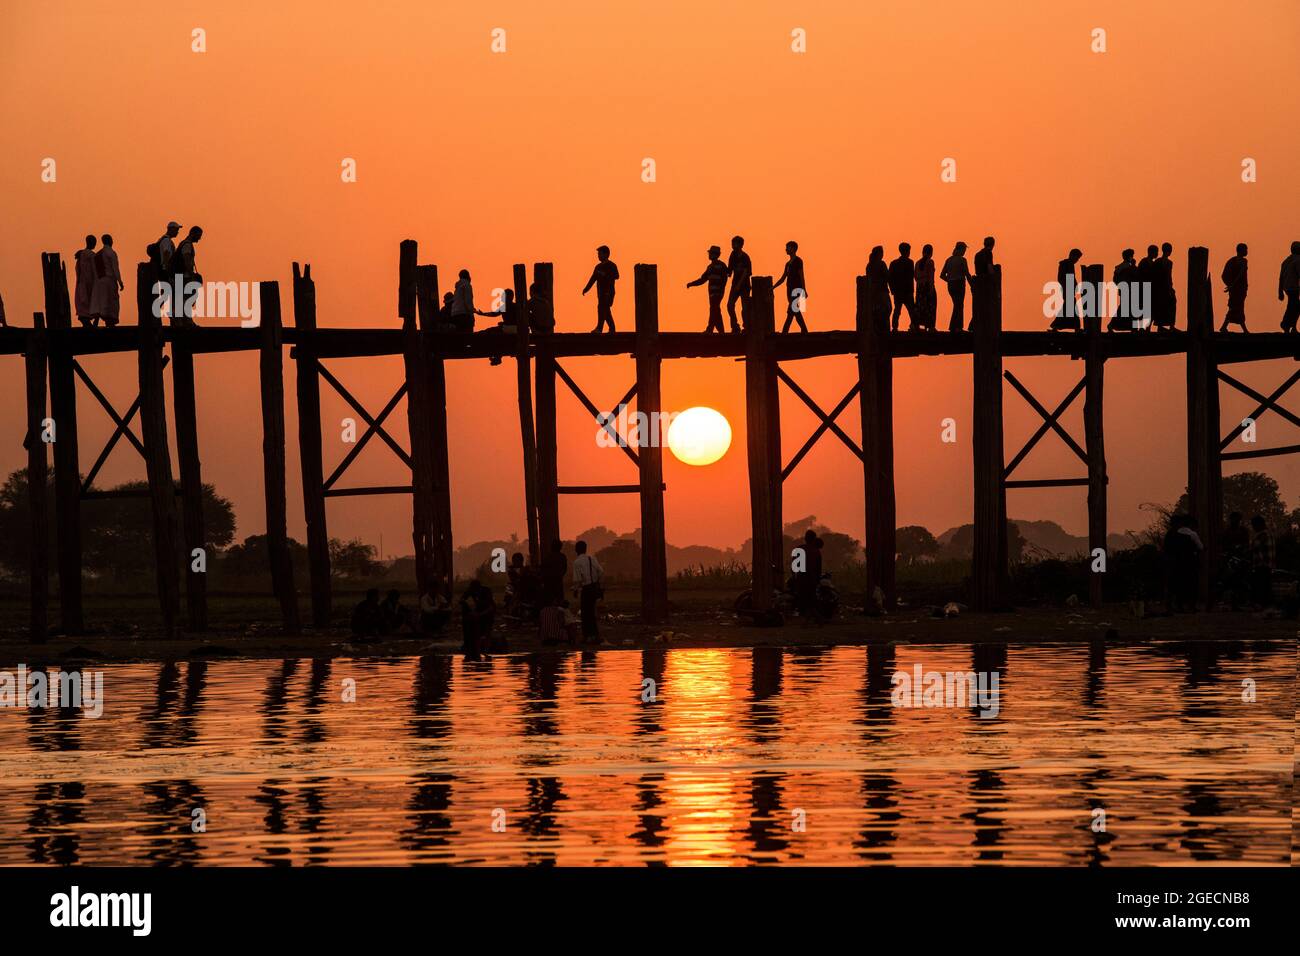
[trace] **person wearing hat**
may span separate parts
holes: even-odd
[[[709,306],[709,316],[705,333],[716,331],[720,333],[724,332],[721,305],[729,274],[728,268],[720,259],[721,247],[714,245],[707,250],[709,264],[699,278],[686,284],[689,288],[707,283]]]

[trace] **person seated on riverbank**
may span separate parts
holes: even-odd
[[[412,630],[409,611],[401,604],[399,591],[394,589],[389,591],[380,605],[380,609],[383,634],[395,634],[400,632]]]
[[[532,563],[525,564],[524,554],[517,552],[512,555],[511,562],[507,570],[507,585],[505,604],[508,612],[516,616],[531,616],[536,613],[540,600],[541,584],[537,569]]]
[[[380,634],[383,626],[383,615],[380,605],[378,589],[372,588],[367,591],[364,599],[355,606],[352,612],[350,621],[351,631],[354,638],[375,638]]]
[[[440,633],[450,618],[451,614],[449,603],[445,595],[439,590],[435,595],[427,591],[421,595],[419,610],[419,629],[421,633]]]

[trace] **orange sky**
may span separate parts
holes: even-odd
[[[280,280],[287,304],[291,261],[312,262],[322,326],[395,326],[397,243],[418,239],[421,262],[438,264],[443,289],[461,266],[471,269],[480,298],[509,281],[512,262],[554,261],[560,329],[589,330],[595,303],[578,295],[602,241],[626,275],[614,310],[621,328],[632,328],[632,264],[658,263],[662,328],[703,328],[704,291],[682,287],[703,269],[705,247],[743,233],[758,274],[779,273],[784,241],[797,238],[806,262],[812,328],[851,327],[854,282],[872,245],[933,242],[940,257],[957,241],[997,235],[1006,328],[1043,328],[1041,287],[1072,244],[1111,270],[1122,247],[1172,241],[1181,301],[1188,245],[1209,245],[1215,275],[1237,240],[1252,246],[1251,327],[1277,329],[1276,268],[1300,230],[1295,103],[1300,17],[1294,1],[1226,3],[775,3],[173,3],[8,2],[0,10],[0,112],[7,136],[0,154],[0,287],[13,325],[41,307],[39,252],[58,249],[69,259],[87,232],[113,232],[124,265],[135,261],[169,218],[205,227],[199,265],[207,280]],[[970,369],[968,359],[912,359],[895,364],[898,521],[941,529],[970,520]],[[522,485],[513,368],[448,363],[454,531],[460,543],[523,531]],[[1185,484],[1184,362],[1178,358],[1110,362],[1106,390],[1111,530],[1145,527],[1141,502],[1173,500]],[[674,543],[739,544],[749,533],[743,438],[743,367],[731,361],[681,361],[664,366],[664,408],[713,405],[732,421],[738,441],[719,464],[698,470],[666,458],[668,537]],[[236,503],[240,537],[263,530],[256,354],[201,357],[199,425],[204,477]],[[846,449],[827,441],[799,466],[784,490],[787,519],[813,513],[831,526],[862,536],[861,470]],[[560,395],[560,482],[634,481],[631,464],[615,450],[596,448],[594,423],[568,394]],[[410,553],[408,497],[331,501],[330,532]],[[561,530],[570,535],[598,523],[629,531],[639,523],[635,496],[564,499]],[[1081,489],[1010,492],[1011,516],[1052,518],[1082,533],[1086,511]],[[1,380],[0,468],[23,466],[21,362],[11,357]],[[399,383],[400,359],[334,361],[339,378],[376,411]],[[586,359],[564,363],[598,404],[613,402],[633,380],[630,359]],[[1077,362],[1015,359],[1006,364],[1051,407],[1083,373]],[[790,374],[829,409],[854,381],[848,357],[789,365]],[[135,361],[123,355],[84,362],[121,409],[135,396]],[[1016,476],[1073,477],[1081,468],[1060,442],[1046,438]],[[391,483],[402,478],[395,457],[374,441],[341,484]],[[111,425],[86,392],[80,394],[83,469],[90,466]],[[788,391],[782,395],[787,460],[816,423]],[[1007,389],[1007,458],[1036,427],[1036,416]],[[143,476],[143,465],[123,442],[101,474],[103,484]],[[347,451],[327,425],[351,413],[325,390],[326,472]],[[1300,464],[1281,457],[1261,464],[1300,505]],[[1290,370],[1277,363],[1233,371],[1265,392]],[[303,537],[296,454],[289,455],[290,534]],[[1283,421],[1260,420],[1260,445],[1295,443]],[[1224,391],[1225,424],[1252,409]],[[958,419],[959,444],[939,443],[942,418]],[[1107,29],[1108,53],[1090,52],[1092,28]],[[942,158],[957,159],[958,182],[940,183]],[[1241,183],[1242,158],[1258,161],[1259,182]],[[357,159],[358,183],[340,181],[342,158]],[[40,182],[43,158],[57,159],[58,182]],[[207,30],[207,53],[191,53],[192,28]],[[790,52],[793,28],[807,30],[807,53]],[[494,27],[506,29],[507,53],[489,51]],[[642,158],[656,159],[657,182],[641,182]],[[288,434],[296,431],[292,387],[288,388]],[[856,404],[841,420],[857,436]],[[1068,424],[1081,437],[1081,401]],[[135,320],[130,286],[122,317]],[[392,429],[405,442],[404,413]]]

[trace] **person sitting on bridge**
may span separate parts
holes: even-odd
[[[720,259],[720,246],[714,245],[709,247],[707,253],[709,264],[698,279],[686,283],[686,287],[690,288],[707,283],[709,310],[708,322],[705,333],[713,332],[724,333],[724,329],[721,310],[721,304],[728,278],[727,266]]]
[[[619,273],[616,265],[610,259],[610,250],[608,246],[602,245],[597,248],[598,262],[582,292],[584,297],[594,284],[597,291],[597,313],[598,321],[593,333],[601,333],[607,322],[610,334],[616,331],[612,310]]]
[[[903,242],[898,245],[899,256],[888,265],[888,285],[893,298],[893,306],[891,320],[891,330],[897,333],[903,308],[907,309],[909,320],[909,330],[916,328],[917,324],[915,309],[915,265],[910,256],[910,243]]]
[[[790,240],[785,247],[788,258],[781,275],[773,286],[773,290],[785,283],[787,290],[787,313],[781,333],[788,333],[793,322],[797,322],[801,332],[807,333],[808,329],[803,318],[803,313],[807,295],[803,260],[797,255],[798,243]]]
[[[535,282],[529,285],[528,318],[531,332],[538,334],[545,334],[553,332],[555,327],[555,320],[553,306],[549,297],[544,294],[540,286]]]
[[[1078,332],[1081,328],[1077,298],[1077,281],[1075,267],[1082,256],[1082,251],[1076,248],[1071,250],[1067,257],[1058,263],[1057,283],[1062,300],[1060,308],[1049,328],[1053,331],[1073,330]]]
[[[1236,245],[1236,255],[1226,262],[1221,274],[1228,297],[1227,309],[1220,331],[1227,332],[1229,324],[1239,325],[1242,332],[1248,332],[1244,308],[1244,304],[1247,294],[1247,280],[1248,266],[1247,262],[1248,246],[1244,242]]]
[[[965,257],[967,246],[964,242],[956,242],[952,255],[946,261],[940,273],[940,279],[945,282],[952,302],[952,312],[949,328],[949,332],[962,332],[964,324],[964,301],[967,286],[972,278]]]

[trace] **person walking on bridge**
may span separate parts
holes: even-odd
[[[952,302],[952,312],[949,328],[949,332],[962,332],[964,324],[964,302],[966,290],[971,278],[968,264],[965,258],[967,246],[964,242],[957,242],[951,255],[946,261],[940,273],[940,279],[945,282]]]
[[[1240,242],[1236,247],[1236,255],[1228,260],[1220,274],[1228,296],[1227,310],[1220,331],[1227,332],[1229,324],[1239,325],[1242,332],[1248,332],[1244,307],[1248,287],[1247,278],[1248,267],[1247,263],[1248,245]]]
[[[597,248],[598,261],[582,293],[584,297],[594,284],[597,291],[597,313],[598,321],[593,333],[601,333],[607,322],[610,334],[616,332],[612,308],[615,297],[615,285],[620,276],[617,267],[610,259],[610,250],[608,246],[602,245]]]
[[[917,325],[915,306],[915,266],[910,256],[910,243],[899,243],[899,256],[888,265],[888,286],[893,299],[893,306],[891,320],[891,330],[897,333],[903,308],[907,309],[909,320],[909,330],[915,329]]]
[[[744,238],[736,234],[731,241],[732,251],[729,257],[727,266],[731,277],[731,286],[727,301],[727,307],[732,333],[742,332],[742,326],[736,315],[736,304],[739,300],[741,307],[741,320],[747,324],[751,288],[752,264],[749,255],[743,251]]]
[[[1282,264],[1279,279],[1278,299],[1286,302],[1286,307],[1281,323],[1281,328],[1284,333],[1296,333],[1297,323],[1300,319],[1300,240],[1290,244],[1291,254]]]
[[[935,327],[937,310],[937,297],[935,283],[935,262],[933,258],[933,245],[924,244],[921,257],[916,263],[914,274],[916,290],[915,308],[916,314],[915,328],[933,331]]]
[[[721,305],[728,278],[728,268],[720,259],[720,246],[712,245],[707,252],[709,263],[699,278],[686,284],[687,289],[707,283],[707,289],[709,308],[708,322],[705,332],[716,332],[721,333],[725,331],[722,318]]]
[[[798,245],[796,241],[788,241],[785,248],[788,258],[781,275],[773,286],[773,290],[785,283],[787,290],[787,313],[781,333],[788,333],[793,322],[797,322],[801,332],[808,332],[803,316],[807,294],[803,260],[797,255]]]

